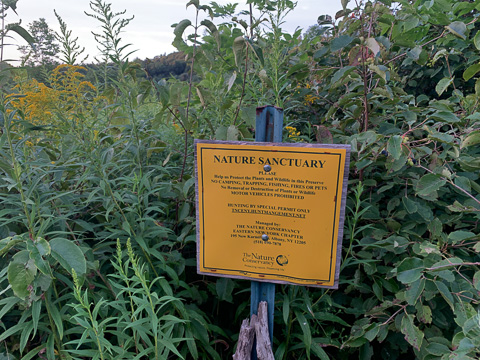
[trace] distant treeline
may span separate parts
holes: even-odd
[[[145,59],[144,60],[137,58],[132,61],[139,64],[144,71],[142,72],[138,72],[137,76],[143,77],[157,81],[162,79],[175,78],[181,80],[186,80],[188,77],[189,68],[185,60],[185,54],[182,52],[173,52],[175,53],[161,55]],[[52,70],[60,63],[55,63],[32,66],[25,66],[26,69],[30,78],[33,78],[42,83],[48,84],[48,73]],[[81,64],[89,70],[85,75],[87,80],[94,82],[95,76],[95,72],[98,70],[103,69],[104,64],[94,63]],[[116,64],[109,64],[110,70],[115,72]]]

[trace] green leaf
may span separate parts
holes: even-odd
[[[417,212],[417,206],[416,202],[406,197],[402,197],[402,201],[404,205],[405,208],[409,214],[413,214],[413,213]]]
[[[401,331],[405,336],[405,340],[416,349],[419,351],[423,341],[424,335],[422,331],[420,331],[418,327],[414,325],[413,321],[414,319],[413,315],[407,314],[403,317],[401,324]]]
[[[422,293],[425,288],[425,284],[426,282],[425,278],[421,278],[410,284],[409,288],[406,292],[406,299],[409,305],[415,305]]]
[[[418,258],[406,258],[398,265],[397,269],[397,279],[401,282],[405,284],[409,284],[414,282],[420,279],[422,275],[424,268],[424,264],[422,260]]]
[[[246,43],[244,37],[242,36],[238,36],[238,37],[234,39],[233,46],[233,50],[235,62],[236,66],[239,67],[241,63],[244,48]]]
[[[441,96],[444,91],[453,83],[454,78],[444,78],[440,80],[436,86],[435,89],[438,95]]]
[[[306,318],[305,317],[299,310],[295,310],[295,314],[298,322],[302,330],[303,334],[303,342],[305,345],[307,355],[308,359],[310,356],[310,352],[312,341],[311,331],[308,323]]]
[[[422,48],[419,46],[417,46],[407,51],[407,56],[411,58],[416,61],[420,59],[420,55],[422,51]]]
[[[216,130],[215,133],[215,139],[218,140],[226,140],[227,138],[227,127],[223,125],[219,125]]]
[[[30,257],[34,262],[38,269],[45,275],[50,276],[51,274],[50,266],[48,262],[45,257],[50,255],[51,251],[49,243],[45,239],[41,238],[37,238],[34,242],[30,242],[32,241],[27,242],[27,248],[30,252]]]
[[[206,19],[201,22],[201,25],[203,25],[207,27],[214,38],[217,44],[217,48],[220,49],[220,44],[221,46],[220,39],[220,34],[216,26],[209,20]]]
[[[184,19],[178,23],[175,27],[174,30],[174,34],[176,38],[181,38],[186,28],[191,25],[191,21],[187,19]]]
[[[290,303],[289,296],[288,294],[284,294],[282,310],[283,315],[283,319],[286,325],[288,325],[288,320],[290,313]]]
[[[347,46],[352,42],[354,38],[350,36],[346,35],[342,35],[340,36],[335,38],[331,41],[330,46],[332,52],[339,50]]]
[[[29,34],[27,30],[26,30],[21,26],[17,23],[14,23],[6,25],[6,32],[11,31],[12,31],[16,33],[20,36],[30,45],[34,48],[35,48],[35,39]]]
[[[461,241],[463,241],[469,239],[470,239],[476,236],[477,235],[472,232],[461,230],[457,231],[455,231],[450,233],[448,236],[449,241],[453,244],[455,244]]]
[[[453,22],[449,25],[445,27],[446,29],[456,36],[461,38],[465,40],[466,38],[465,33],[467,29],[466,24],[460,21],[456,21],[454,22]]]
[[[477,131],[472,132],[465,137],[462,141],[460,147],[462,149],[470,146],[474,146],[480,144],[480,131],[477,130]]]
[[[347,66],[340,69],[335,72],[331,79],[331,84],[334,84],[339,81],[350,73],[356,68],[352,66]]]
[[[439,175],[433,174],[427,174],[422,177],[418,182],[416,187],[416,191],[419,196],[430,196],[435,193],[439,189],[446,184],[446,180],[442,179]]]
[[[417,319],[423,323],[426,324],[431,324],[432,320],[432,312],[430,307],[428,306],[422,305],[419,301],[416,305],[417,315]]]
[[[474,274],[473,279],[473,284],[476,290],[479,291],[480,291],[480,271],[478,271]]]
[[[387,144],[387,150],[389,154],[391,154],[394,159],[397,160],[399,159],[401,155],[401,151],[402,137],[398,135],[393,135],[389,140]]]
[[[33,338],[37,332],[40,315],[41,310],[42,306],[42,302],[37,300],[38,301],[33,302],[32,307],[32,311],[33,331]]]
[[[68,273],[71,273],[72,267],[80,278],[86,273],[86,262],[85,257],[83,253],[79,247],[73,242],[69,240],[62,238],[57,238],[50,241],[52,255]]]
[[[448,288],[443,282],[439,281],[434,281],[437,288],[442,296],[452,309],[453,311],[454,309],[454,299],[451,293]]]
[[[234,84],[237,77],[237,73],[238,72],[234,71],[229,79],[227,89],[227,91],[228,93]]]
[[[240,132],[236,126],[234,125],[230,125],[227,130],[227,141],[237,141],[240,134]]]
[[[480,33],[478,30],[473,40],[474,44],[478,51],[479,49],[480,51]]]
[[[366,42],[366,46],[371,50],[375,57],[380,51],[380,46],[376,40],[375,38],[367,38]]]
[[[432,119],[433,118],[440,121],[450,123],[456,123],[460,121],[460,120],[454,113],[446,111],[438,111],[431,115]]]
[[[480,63],[478,63],[470,66],[464,71],[463,75],[463,79],[466,81],[470,80],[471,78],[477,74],[480,70]]]
[[[228,278],[222,278],[224,277],[217,279],[216,284],[216,288],[217,294],[220,300],[226,301],[231,303],[232,301],[233,303],[233,298],[232,293],[234,288],[234,284],[232,280]]]
[[[29,296],[30,292],[29,287],[33,282],[34,279],[37,272],[37,268],[34,264],[33,260],[28,260],[28,262],[26,263],[17,262],[13,261],[9,264],[7,273],[8,275],[8,280],[16,296],[23,299]]]

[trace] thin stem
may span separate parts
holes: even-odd
[[[191,98],[192,96],[193,76],[195,60],[197,44],[198,30],[198,22],[199,10],[196,8],[195,27],[194,36],[192,57],[189,78],[189,82],[187,102],[185,121],[188,123],[190,107]],[[184,155],[181,173],[178,181],[182,181],[185,172],[187,159],[188,155],[188,131],[184,126]]]

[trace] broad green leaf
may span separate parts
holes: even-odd
[[[72,241],[65,239],[61,238],[57,238],[50,241],[52,255],[69,274],[72,270],[72,267],[80,278],[86,273],[86,262],[85,257],[83,253],[79,247]]]
[[[332,40],[330,44],[330,48],[332,52],[339,50],[347,46],[352,42],[354,38],[348,35],[342,35],[338,37],[337,37]]]
[[[450,233],[448,236],[449,241],[453,244],[455,244],[461,241],[465,240],[470,239],[476,236],[477,235],[472,232],[461,230],[457,231],[455,231]]]
[[[174,30],[174,34],[177,38],[181,38],[186,28],[191,25],[191,21],[187,19],[184,19],[178,23],[175,27]]]
[[[352,66],[347,66],[340,69],[335,72],[331,79],[331,84],[334,84],[339,81],[350,73],[356,68]]]
[[[440,121],[450,123],[456,123],[460,121],[460,120],[454,113],[446,111],[438,111],[431,115],[432,119],[433,118]]]
[[[454,79],[455,78],[444,78],[440,80],[436,86],[435,89],[438,95],[441,96],[444,91],[453,83]]]
[[[410,30],[415,28],[419,24],[420,20],[417,16],[413,15],[411,15],[403,22],[404,26],[404,31],[406,32]]]
[[[215,139],[218,140],[227,140],[227,127],[223,125],[219,125],[216,130],[215,133]]]
[[[401,282],[405,284],[410,284],[420,279],[423,271],[425,267],[423,261],[418,258],[406,258],[398,265],[397,269],[397,279]]]
[[[416,187],[416,191],[418,195],[423,196],[429,196],[436,192],[439,189],[446,184],[446,180],[442,179],[439,175],[433,174],[427,174],[422,177],[418,182]]]
[[[402,320],[401,327],[401,331],[405,336],[405,340],[416,349],[419,350],[422,345],[423,340],[424,336],[423,332],[416,326],[414,324],[413,319],[414,321],[414,316],[410,314],[406,314]]]
[[[451,351],[449,347],[444,344],[436,343],[437,342],[432,342],[426,346],[426,351],[430,354],[438,356],[441,356],[445,354],[449,354]]]
[[[480,131],[477,130],[477,131],[472,132],[465,137],[462,141],[460,147],[461,148],[465,148],[471,146],[475,146],[479,144],[480,144]]]
[[[465,33],[467,29],[466,24],[460,21],[454,21],[449,25],[445,27],[445,28],[453,34],[465,40],[466,38]]]
[[[369,65],[369,69],[377,74],[386,82],[387,80],[387,75],[386,71],[381,68],[380,67],[380,66],[375,65],[371,64],[373,65]],[[389,91],[386,91],[386,97],[391,98],[392,98],[392,95],[387,92]],[[380,88],[379,88],[379,90],[385,90]],[[385,68],[384,66],[381,67]]]
[[[376,40],[375,38],[367,38],[366,42],[366,46],[371,50],[375,57],[380,51],[380,46]]]
[[[421,322],[425,324],[431,324],[432,320],[432,311],[430,307],[422,304],[423,303],[417,302],[416,307],[415,305],[417,312],[417,319]]]
[[[480,51],[480,33],[478,30],[473,40],[474,44],[478,51],[479,49]]]
[[[450,291],[446,285],[443,282],[439,281],[434,281],[436,286],[439,291],[441,295],[452,309],[453,311],[454,309],[454,299]]]
[[[240,132],[236,126],[234,125],[230,125],[227,130],[227,141],[237,141],[239,137],[240,133]]]
[[[423,292],[425,285],[426,281],[425,278],[421,278],[410,284],[410,286],[406,292],[406,299],[409,305],[415,305],[417,301]]]
[[[409,214],[412,214],[418,211],[416,210],[418,209],[415,201],[411,200],[411,199],[406,197],[402,197],[402,201],[404,205],[405,208]]]
[[[389,140],[387,144],[387,150],[389,154],[391,154],[394,159],[397,160],[400,158],[401,154],[402,137],[398,135],[393,135]]]
[[[480,291],[480,271],[478,271],[474,274],[473,279],[473,284],[476,290],[479,291]]]
[[[480,70],[480,63],[478,63],[470,66],[464,71],[463,75],[463,79],[466,81],[470,80],[471,78],[477,74]]]
[[[422,52],[422,48],[419,46],[417,46],[407,51],[407,56],[411,58],[416,61],[419,60],[421,52]]]
[[[11,261],[8,267],[8,280],[16,296],[23,299],[29,296],[30,292],[29,288],[32,284],[34,279],[37,272],[37,268],[34,264],[33,260],[30,260],[26,263]]]
[[[27,242],[27,248],[30,252],[30,257],[34,262],[38,269],[45,275],[50,276],[51,274],[50,266],[47,260],[46,261],[46,256],[50,255],[51,250],[49,244],[44,238],[39,238],[33,242]]]

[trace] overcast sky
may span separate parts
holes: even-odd
[[[112,11],[117,12],[126,10],[125,16],[136,16],[126,28],[122,38],[124,44],[131,43],[131,50],[138,50],[133,56],[142,59],[176,51],[171,44],[173,40],[173,33],[172,24],[186,18],[193,20],[194,14],[193,5],[186,9],[187,0],[104,0],[112,5]],[[53,11],[55,9],[67,24],[68,28],[73,31],[73,36],[79,38],[78,42],[81,46],[86,48],[86,53],[90,54],[90,62],[98,53],[91,31],[101,32],[100,23],[94,19],[86,16],[84,12],[91,12],[89,5],[90,0],[18,0],[17,9],[18,16],[10,12],[7,17],[7,23],[15,22],[21,20],[25,29],[29,23],[44,17],[51,28],[58,31],[59,27]],[[284,29],[292,33],[298,27],[305,29],[316,23],[318,16],[324,14],[334,15],[341,7],[341,0],[298,0],[296,9],[287,16]],[[10,40],[13,45],[5,47],[5,54],[4,59],[18,59],[17,45],[23,45],[22,40]],[[216,0],[218,4],[235,3],[244,4],[245,0]],[[210,2],[200,1],[202,5]]]

